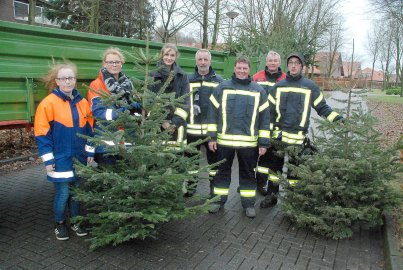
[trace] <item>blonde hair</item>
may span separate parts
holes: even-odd
[[[176,54],[176,59],[179,58],[180,53],[175,44],[170,43],[166,43],[161,49],[160,54],[160,59],[162,59],[164,55],[167,51],[173,50]]]
[[[77,68],[75,64],[67,60],[64,60],[64,63],[53,63],[48,71],[47,75],[42,78],[43,83],[44,81],[45,86],[48,90],[50,92],[57,87],[56,80],[58,73],[61,69],[71,69],[76,77],[77,73]]]
[[[106,57],[111,54],[116,55],[119,57],[123,65],[125,62],[125,58],[122,52],[119,48],[115,47],[110,47],[103,52],[102,57],[104,63],[106,61]]]

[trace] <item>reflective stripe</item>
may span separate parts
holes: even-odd
[[[177,136],[177,140],[175,140],[179,143],[182,143],[184,139],[184,127],[182,126],[181,125],[178,129]]]
[[[226,132],[227,124],[227,117],[226,113],[227,97],[230,95],[242,95],[254,97],[255,101],[254,100],[254,105],[253,114],[251,118],[251,122],[250,127],[249,126],[251,136],[255,135],[255,123],[257,115],[257,111],[259,104],[260,92],[252,92],[245,90],[240,90],[224,89],[223,92],[222,120],[223,124],[222,131],[224,133]]]
[[[305,136],[302,131],[298,132],[298,134],[294,134],[282,131],[282,141],[287,143],[290,144],[302,144],[305,138]]]
[[[292,179],[287,179],[289,184],[292,186],[295,186],[299,181],[300,180]]]
[[[216,132],[217,130],[217,124],[208,124],[208,126],[207,130],[210,132],[211,131],[212,132]]]
[[[210,97],[211,98],[209,98],[213,105],[218,109],[220,104],[218,102],[212,94]]]
[[[241,197],[245,197],[249,198],[257,196],[256,195],[256,190],[240,190],[240,193]]]
[[[107,109],[105,113],[105,119],[109,121],[113,120],[112,115],[113,110],[111,109]]]
[[[111,146],[115,146],[116,144],[115,145],[114,141],[110,141],[104,140],[102,141],[107,145]],[[130,146],[134,144],[131,143],[118,143],[118,145],[125,144],[123,145]]]
[[[89,146],[90,145],[85,145],[85,150],[86,152],[95,153],[95,147]]]
[[[270,130],[272,130],[274,129],[274,124],[272,123],[270,123],[270,128],[269,126]]]
[[[231,141],[217,139],[217,143],[225,146],[236,147],[256,147],[257,145],[257,141],[255,142],[249,142]]]
[[[268,100],[273,104],[275,105],[276,103],[275,99],[273,98],[271,94],[268,95]]]
[[[262,138],[270,138],[270,131],[263,130],[259,130],[259,137]]]
[[[179,116],[185,120],[187,119],[188,113],[184,110],[180,108],[176,108],[175,112],[174,113],[174,114]]]
[[[210,170],[209,173],[210,176],[215,176],[217,172],[216,170]]]
[[[308,112],[310,104],[310,97],[311,91],[312,90],[293,87],[277,87],[276,98],[277,101],[276,104],[276,109],[277,115],[276,122],[280,122],[281,116],[280,110],[281,96],[282,93],[300,93],[304,95],[305,95],[304,102],[304,108],[302,114],[301,121],[299,125],[302,127],[304,127],[308,118]]]
[[[271,131],[271,138],[278,138],[282,132],[280,131],[278,127],[275,127],[274,130]]]
[[[47,172],[47,174],[49,177],[56,178],[69,178],[74,177],[74,175],[73,171],[60,172],[50,171],[52,172]]]
[[[261,112],[270,106],[269,105],[268,101],[267,100],[266,102],[259,107],[259,112]]]
[[[195,94],[198,90],[196,89],[201,86],[201,83],[193,82],[195,83],[189,83],[190,89],[190,94],[191,92],[190,99],[190,108],[189,123],[194,123],[194,109],[193,111],[194,105],[194,92]]]
[[[208,130],[208,124],[188,124],[187,127],[187,132],[188,134],[199,135],[206,135]]]
[[[41,156],[42,161],[44,162],[54,159],[54,156],[52,152],[45,154]]]
[[[206,129],[207,131],[208,124],[188,124],[187,127],[189,129]]]
[[[313,106],[317,106],[324,98],[323,94],[321,92],[319,96],[316,100],[315,100],[313,104],[315,105]]]
[[[269,174],[269,175],[268,179],[273,182],[278,182],[279,181],[279,177],[278,176],[273,174]]]
[[[273,82],[265,81],[261,81],[257,82],[258,84],[268,86],[272,86],[276,83]]]
[[[253,142],[257,141],[258,137],[256,136],[238,135],[225,134],[219,133],[218,135],[218,139],[227,140],[240,141]]]
[[[257,172],[265,174],[269,174],[269,168],[261,166],[257,166]]]
[[[211,87],[215,88],[216,87],[220,84],[219,83],[209,82],[204,81],[202,84],[202,86]]]
[[[214,194],[219,195],[228,195],[229,191],[229,189],[225,188],[220,188],[214,187]]]
[[[333,121],[339,114],[337,112],[333,112],[331,113],[327,116],[327,118],[328,120],[332,122],[333,122]]]
[[[188,171],[188,174],[194,175],[192,174],[198,174],[198,170],[193,170],[195,171]]]
[[[187,134],[198,135],[205,135],[207,134],[207,130],[197,130],[187,129]]]

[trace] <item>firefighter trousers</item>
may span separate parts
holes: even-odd
[[[220,195],[220,204],[224,204],[227,200],[231,181],[231,170],[235,154],[237,154],[239,169],[239,181],[241,200],[243,208],[254,207],[256,194],[256,180],[254,171],[257,163],[258,155],[258,148],[256,147],[235,148],[218,145],[217,149],[218,159],[219,161],[225,159],[227,160],[220,164],[215,177],[214,178],[214,195]]]

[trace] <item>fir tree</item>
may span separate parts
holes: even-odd
[[[403,167],[397,161],[396,148],[386,148],[382,146],[381,134],[374,129],[375,118],[369,113],[364,113],[360,108],[350,112],[351,91],[347,109],[347,116],[343,123],[330,123],[321,119],[318,129],[320,134],[315,139],[315,145],[319,151],[315,154],[301,156],[295,155],[295,150],[285,149],[294,153],[294,157],[300,160],[301,165],[297,166],[289,165],[291,171],[301,179],[295,187],[286,186],[286,193],[282,204],[285,215],[289,217],[300,227],[307,227],[317,233],[335,239],[351,237],[353,233],[352,227],[357,224],[370,228],[383,224],[382,214],[398,204],[399,197],[388,184],[390,180],[395,179]]]
[[[150,237],[156,237],[161,224],[178,219],[186,218],[192,215],[206,212],[210,201],[197,197],[190,202],[184,199],[182,188],[185,180],[192,179],[197,182],[200,174],[191,174],[190,171],[207,171],[208,167],[199,169],[197,161],[200,157],[195,146],[201,142],[173,147],[165,143],[170,137],[172,130],[161,130],[161,125],[166,117],[168,112],[166,108],[170,106],[179,106],[181,100],[175,99],[174,93],[163,93],[169,81],[164,85],[159,93],[154,93],[148,89],[153,80],[148,77],[150,66],[155,66],[158,56],[149,56],[148,47],[146,53],[141,50],[132,52],[130,56],[136,65],[136,69],[141,69],[146,75],[144,80],[134,80],[136,93],[131,99],[142,104],[143,111],[142,115],[132,115],[128,110],[121,114],[117,120],[108,122],[98,121],[102,127],[102,131],[98,131],[93,141],[97,145],[104,144],[104,140],[114,142],[115,146],[108,146],[109,154],[116,155],[120,157],[116,165],[99,167],[79,166],[78,173],[84,180],[81,188],[76,190],[75,197],[86,206],[87,214],[79,219],[89,224],[91,236],[91,250],[109,244],[116,245],[134,239],[144,239]],[[118,95],[104,95],[104,104],[109,105],[121,106]],[[185,152],[194,153],[191,157],[185,155]]]

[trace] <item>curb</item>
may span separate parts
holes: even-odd
[[[390,270],[399,270],[403,269],[403,258],[401,253],[397,245],[395,235],[395,231],[393,217],[390,215],[384,215],[384,251],[385,265],[385,269]]]

